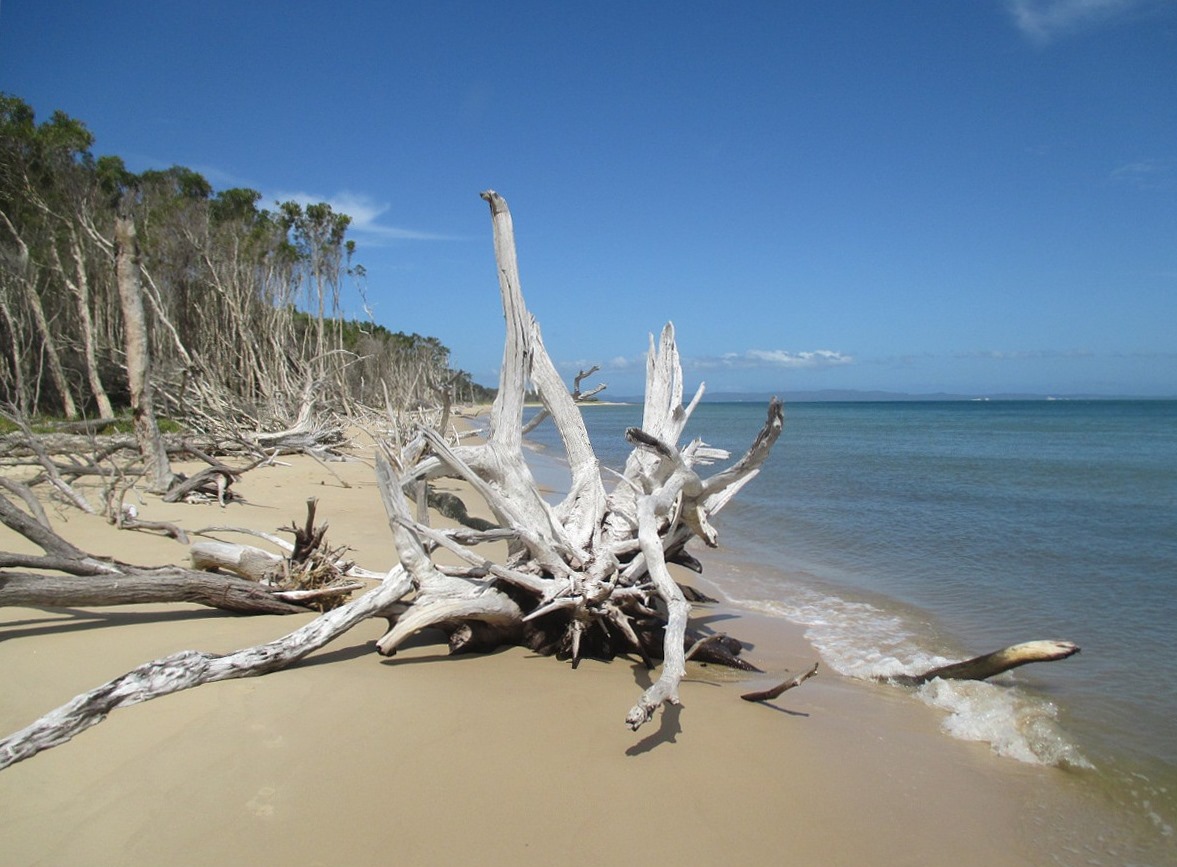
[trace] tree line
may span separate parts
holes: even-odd
[[[455,400],[485,401],[494,395],[449,365],[449,350],[434,337],[392,332],[379,324],[344,319],[342,297],[347,280],[361,284],[366,273],[355,261],[355,242],[346,237],[351,219],[326,203],[279,202],[272,210],[259,206],[261,193],[244,187],[215,191],[202,174],[181,166],[133,174],[118,156],[94,156],[94,138],[84,123],[58,110],[39,123],[32,108],[18,97],[0,93],[0,401],[25,415],[109,418],[128,405],[125,322],[118,291],[119,248],[129,243],[142,290],[157,411],[199,428],[218,421],[261,429],[288,426],[309,397],[346,415],[367,407],[398,411]]]

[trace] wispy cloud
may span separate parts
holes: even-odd
[[[606,360],[595,360],[583,359],[559,361],[556,366],[563,370],[580,372],[595,366],[599,367],[601,373],[621,371],[645,370],[646,359],[644,355],[630,357],[618,355]]]
[[[1105,22],[1111,19],[1149,4],[1152,0],[1007,0],[1006,5],[1018,29],[1029,39],[1044,44],[1056,39]]]
[[[698,371],[716,370],[787,369],[807,369],[826,368],[852,364],[856,361],[852,356],[832,350],[799,351],[750,349],[737,353],[728,353],[721,356],[705,356],[683,357],[684,369]]]
[[[352,219],[348,230],[364,237],[369,242],[404,240],[460,240],[454,236],[389,225],[380,220],[391,209],[389,204],[376,201],[367,195],[343,191],[330,197],[301,191],[279,191],[267,197],[268,201],[293,201],[303,205],[325,202],[336,212],[348,215]]]
[[[820,350],[793,352],[784,350],[754,350],[737,353],[730,353],[720,356],[685,356],[680,360],[685,370],[702,371],[722,369],[743,370],[759,368],[772,369],[824,368],[852,364],[855,360],[852,356],[832,350]],[[644,370],[646,358],[642,356],[618,356],[602,361],[577,360],[560,362],[558,366],[564,370],[586,369],[593,364],[599,364],[602,372]]]
[[[1096,355],[1093,351],[1086,349],[1073,349],[1071,350],[976,350],[955,353],[953,357],[960,359],[984,359],[998,361],[1014,361],[1060,359],[1092,358]]]
[[[853,363],[853,357],[837,351],[823,350],[792,352],[784,350],[753,350],[748,350],[742,355],[729,355],[724,358],[742,366],[762,366],[792,368],[806,368],[840,366]]]
[[[1165,189],[1173,184],[1172,165],[1165,161],[1153,159],[1142,159],[1123,165],[1111,171],[1110,178],[1113,182],[1125,184],[1140,189]]]

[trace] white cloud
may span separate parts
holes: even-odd
[[[768,365],[792,368],[806,368],[835,366],[853,363],[853,358],[840,352],[829,350],[820,350],[796,352],[790,352],[782,350],[748,350],[745,354],[746,358],[756,362],[760,362]]]
[[[1025,36],[1039,43],[1048,43],[1056,38],[1102,22],[1147,4],[1149,0],[1007,0],[1007,7],[1017,27]]]
[[[1160,189],[1167,188],[1172,181],[1171,166],[1162,160],[1145,159],[1123,165],[1112,171],[1110,177],[1114,182],[1123,183],[1141,189]]]
[[[738,353],[727,353],[721,356],[702,356],[683,359],[684,367],[693,370],[738,369],[743,370],[757,368],[782,369],[823,368],[853,364],[855,360],[852,356],[832,350],[820,350],[793,352],[782,350],[758,350],[754,349]]]
[[[288,192],[282,191],[266,197],[267,201],[293,201],[303,205],[325,202],[336,212],[348,215],[351,219],[349,231],[366,237],[369,242],[375,239],[392,240],[457,240],[454,236],[445,235],[386,225],[380,222],[380,218],[390,210],[390,204],[378,202],[366,195],[343,191],[333,196],[326,196],[303,192]]]
[[[556,366],[562,370],[577,371],[586,370],[595,365],[599,366],[600,372],[623,371],[634,369],[644,369],[645,363],[645,356],[628,357],[619,355],[602,362],[584,359],[559,361]]]

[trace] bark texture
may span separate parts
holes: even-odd
[[[120,217],[116,220],[117,280],[122,311],[125,336],[126,364],[134,429],[143,457],[148,488],[152,492],[162,493],[170,487],[174,478],[156,421],[149,374],[151,368],[147,329],[143,304],[143,294],[139,268],[137,238],[133,220],[127,217]]]

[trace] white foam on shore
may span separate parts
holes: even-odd
[[[806,637],[832,669],[846,676],[866,680],[876,680],[906,674],[914,674],[955,661],[931,651],[921,639],[915,626],[901,614],[888,612],[868,602],[850,601],[797,584],[788,587],[789,602],[771,600],[731,598],[733,604],[804,625]],[[918,699],[947,713],[942,725],[945,732],[961,740],[987,742],[996,753],[1030,764],[1078,767],[1092,767],[1058,725],[1055,704],[1025,692],[1004,676],[1004,683],[934,680],[914,691]]]

